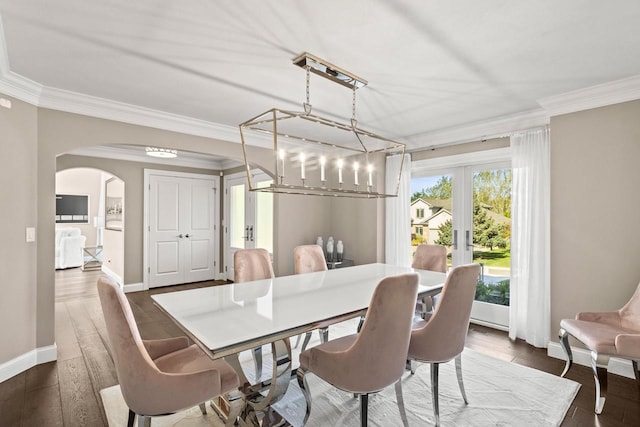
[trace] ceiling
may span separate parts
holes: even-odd
[[[246,0],[171,2],[152,0],[56,0],[0,0],[0,15],[6,51],[5,71],[49,88],[139,107],[229,129],[226,139],[239,141],[236,125],[273,107],[301,110],[305,95],[305,71],[291,64],[294,57],[306,50],[369,81],[369,85],[357,91],[357,118],[362,128],[406,142],[410,149],[434,145],[439,131],[539,110],[545,99],[596,85],[640,75],[640,3],[636,0],[609,2],[581,0],[516,2],[507,0],[407,1],[399,0],[311,1],[289,0]],[[312,74],[310,98],[315,113],[342,118],[351,117],[351,90]]]

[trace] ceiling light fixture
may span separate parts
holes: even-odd
[[[367,85],[367,81],[322,59],[305,52],[292,60],[294,64],[306,70],[306,100],[303,104],[304,112],[295,112],[273,108],[239,125],[245,165],[250,190],[277,193],[369,198],[393,197],[397,195],[402,169],[394,179],[397,185],[383,189],[382,174],[377,173],[374,164],[380,169],[384,169],[383,157],[393,154],[404,154],[406,145],[359,128],[356,118],[356,90]],[[347,123],[313,114],[310,102],[310,73],[316,74],[353,90],[352,105],[352,117]],[[261,145],[259,135],[267,135],[272,153],[274,182],[267,186],[254,184],[251,169],[256,162],[251,160],[248,145]],[[248,139],[258,139],[253,144],[249,144]]]
[[[177,158],[177,150],[164,148],[147,146],[146,149],[146,155],[159,158]]]

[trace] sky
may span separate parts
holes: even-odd
[[[432,176],[416,178],[411,178],[411,189],[410,194],[412,195],[417,192],[421,191],[422,189],[430,187],[436,184],[441,177],[440,175],[436,176]]]

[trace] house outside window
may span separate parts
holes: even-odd
[[[417,218],[424,218],[424,208],[419,208],[416,210],[416,214]],[[421,230],[420,233],[421,235]]]

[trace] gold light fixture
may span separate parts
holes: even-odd
[[[239,125],[245,165],[250,191],[278,193],[368,198],[396,197],[402,169],[395,179],[396,185],[388,189],[379,184],[378,176],[380,172],[375,169],[374,160],[393,154],[404,154],[406,145],[359,128],[356,118],[356,90],[367,85],[367,81],[322,59],[305,52],[293,59],[293,63],[306,70],[306,101],[303,105],[304,111],[296,112],[273,108]],[[309,93],[311,72],[347,87],[353,90],[352,118],[346,123],[312,114]],[[267,135],[274,162],[274,182],[268,186],[257,186],[253,181],[248,145],[260,145]],[[249,139],[256,139],[259,143],[249,144]]]
[[[146,149],[146,154],[149,156],[161,158],[177,158],[177,150],[164,148],[147,146]]]

